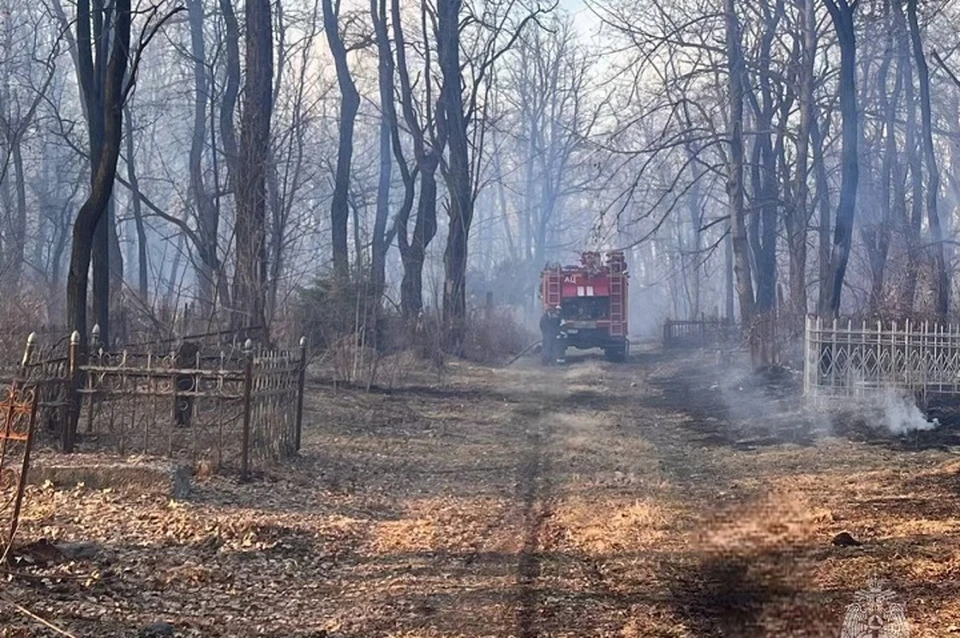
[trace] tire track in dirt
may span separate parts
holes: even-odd
[[[523,542],[517,561],[517,582],[518,592],[516,625],[518,638],[536,638],[539,634],[540,599],[539,582],[542,566],[540,534],[545,520],[550,516],[549,502],[551,487],[549,478],[550,460],[546,451],[551,433],[548,415],[537,409],[536,415],[528,421],[517,470],[516,497],[521,506],[522,518]]]
[[[601,557],[593,557],[581,552],[570,552],[557,543],[567,535],[566,524],[555,519],[557,510],[571,495],[570,468],[563,452],[571,442],[571,421],[586,423],[586,431],[592,432],[614,412],[619,397],[608,395],[598,383],[605,374],[605,364],[598,365],[591,359],[577,359],[569,368],[538,370],[536,380],[524,384],[529,393],[528,402],[516,407],[515,413],[525,433],[515,441],[519,446],[516,473],[517,524],[522,535],[522,544],[517,556],[516,573],[516,625],[509,635],[525,638],[570,634],[585,618],[608,613],[611,607],[628,608],[631,597],[617,590],[616,583],[608,582]],[[594,618],[595,629],[610,627],[610,618]],[[590,583],[585,591],[579,589],[584,582]]]

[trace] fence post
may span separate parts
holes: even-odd
[[[93,357],[96,356],[96,365],[102,366],[104,361],[103,353],[105,352],[104,344],[101,339],[101,329],[98,323],[92,327],[90,343],[87,349],[86,356],[86,361],[89,366],[92,363]],[[95,384],[88,379],[88,387],[91,391],[88,396],[88,401],[87,412],[88,416],[85,430],[88,434],[93,432],[95,417],[95,406],[97,394],[93,390]]]
[[[241,480],[245,481],[249,479],[249,458],[252,392],[253,378],[253,345],[252,340],[248,338],[243,345],[244,361],[243,413],[241,473]]]
[[[300,357],[298,387],[297,405],[295,427],[295,451],[299,453],[301,446],[302,423],[305,386],[305,376],[307,356],[307,340],[305,336],[300,338]]]
[[[35,332],[31,332],[28,336],[20,368],[20,376],[26,376],[26,370],[31,361],[33,353],[35,348],[37,337]]]
[[[61,437],[61,445],[63,453],[73,453],[74,433],[78,425],[80,409],[79,376],[79,364],[80,334],[76,329],[70,337],[68,356],[68,376],[67,380],[68,406],[66,417],[62,426]]]
[[[40,387],[36,385],[30,398],[30,410],[27,419],[27,429],[23,455],[14,497],[10,528],[6,543],[0,556],[0,564],[6,565],[18,528],[20,515],[28,479],[32,446],[36,421]],[[14,406],[20,397],[21,390],[18,386],[21,382],[25,384],[25,380],[14,380],[14,386],[9,398],[10,406],[6,416],[8,430],[12,427],[14,416],[13,412]],[[30,361],[36,340],[36,333],[31,333],[28,337],[23,359],[21,365],[21,376],[25,376],[25,370]]]

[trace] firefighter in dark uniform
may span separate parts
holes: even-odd
[[[541,318],[540,323],[540,328],[542,336],[542,364],[549,365],[555,362],[560,362],[559,357],[559,343],[561,322],[560,307],[555,307],[547,310]]]

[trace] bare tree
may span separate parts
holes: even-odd
[[[744,324],[748,325],[752,322],[754,314],[754,293],[748,252],[749,246],[745,222],[743,112],[745,70],[743,64],[740,27],[735,0],[726,0],[726,22],[728,81],[730,94],[729,143],[727,174],[727,192],[730,202],[730,216],[734,261],[734,268],[741,318]]]
[[[785,221],[790,258],[789,269],[789,290],[791,305],[791,313],[795,319],[796,328],[801,328],[801,322],[807,311],[806,274],[807,250],[807,234],[812,209],[809,205],[809,177],[811,129],[815,106],[814,101],[815,66],[817,41],[815,0],[802,0],[800,36],[796,36],[801,58],[799,77],[799,95],[800,115],[797,136],[797,155],[794,181],[796,185],[794,203],[786,210]]]
[[[399,135],[399,125],[394,126],[393,145],[405,186],[404,204],[396,218],[397,239],[404,271],[401,283],[401,307],[403,315],[407,320],[415,319],[423,308],[423,272],[427,249],[437,232],[437,182],[436,175],[446,144],[446,128],[436,126],[435,116],[442,106],[433,104],[433,78],[431,49],[426,41],[423,48],[423,106],[417,114],[413,85],[407,60],[407,43],[402,24],[399,0],[390,0],[396,56],[396,68],[400,82],[399,99],[405,124],[412,141],[416,170],[408,171],[402,158],[402,147]],[[420,177],[420,188],[416,211],[416,219],[411,233],[409,229],[409,216],[412,210],[417,172]],[[421,27],[425,40],[427,35],[428,11],[426,3],[421,3],[419,12]]]
[[[73,240],[67,288],[68,327],[80,332],[82,343],[86,343],[87,319],[87,293],[88,275],[95,234],[105,216],[111,195],[119,157],[122,133],[122,118],[131,30],[130,0],[117,0],[113,10],[107,14],[91,15],[90,0],[78,0],[76,25],[79,62],[79,80],[87,100],[86,111],[90,125],[91,155],[93,162],[91,190],[74,223]],[[94,44],[91,32],[92,25],[97,25],[99,32],[97,64],[104,64],[103,85],[95,84]],[[105,44],[104,27],[111,33],[109,55],[108,59]]]
[[[60,49],[60,37],[56,38],[45,52],[41,26],[44,16],[26,4],[21,7],[12,7],[4,11],[0,31],[3,52],[0,61],[0,73],[3,77],[0,87],[0,138],[5,146],[0,173],[0,186],[3,190],[6,214],[0,235],[0,277],[16,295],[20,290],[24,268],[28,221],[27,174],[24,159],[24,147],[29,129],[35,125],[39,108],[46,99],[56,71],[56,62]],[[37,66],[42,66],[43,71],[40,77],[36,77]],[[25,31],[30,33],[30,37],[21,37]]]
[[[187,5],[190,28],[191,54],[193,65],[194,95],[194,107],[193,130],[189,152],[190,198],[195,209],[198,268],[199,299],[202,314],[209,318],[215,312],[217,293],[224,280],[221,270],[219,241],[220,219],[219,209],[210,193],[204,177],[203,157],[207,139],[207,128],[208,106],[211,94],[209,85],[204,35],[204,10],[202,0],[189,0]],[[228,43],[228,66],[231,65],[229,49],[237,43]],[[232,130],[232,111],[229,124],[227,128]],[[228,70],[228,84],[231,80],[232,71]],[[229,132],[223,139],[230,138]]]
[[[839,89],[842,121],[842,138],[841,183],[830,262],[830,276],[828,281],[821,283],[830,287],[829,304],[826,308],[821,308],[821,314],[834,316],[839,313],[842,289],[852,243],[859,171],[858,152],[857,148],[859,135],[856,90],[856,37],[854,22],[857,0],[824,0],[834,25],[841,54]]]
[[[379,176],[377,192],[376,211],[372,242],[371,277],[375,297],[379,300],[385,285],[385,269],[387,250],[390,240],[386,232],[390,205],[390,193],[393,151],[392,138],[392,130],[396,125],[396,116],[394,102],[394,63],[388,31],[387,0],[370,0],[371,19],[373,23],[378,54],[378,82],[381,113],[379,132]]]
[[[907,0],[907,11],[914,58],[917,68],[920,98],[921,125],[924,155],[927,167],[927,179],[925,199],[928,225],[931,232],[933,244],[931,249],[934,275],[935,310],[938,316],[945,320],[949,308],[950,280],[944,255],[943,235],[938,212],[938,200],[940,196],[940,176],[933,137],[929,70],[924,53],[917,13],[917,0]]]
[[[236,266],[234,284],[235,326],[267,331],[265,311],[266,307],[266,177],[270,145],[270,127],[273,99],[273,48],[270,0],[248,0],[245,9],[246,35],[246,68],[243,109],[241,115],[240,155],[237,170],[236,197],[237,206],[236,229]]]
[[[125,160],[127,171],[127,180],[131,194],[134,222],[137,235],[138,291],[141,301],[145,303],[149,298],[149,281],[147,243],[147,238],[139,180],[136,171],[134,133],[133,119],[129,109],[129,105],[125,105],[126,111],[124,116],[125,136]]]
[[[334,190],[331,202],[331,219],[333,262],[335,274],[344,280],[349,274],[348,224],[350,210],[349,203],[350,174],[354,140],[354,127],[360,104],[360,98],[348,64],[348,50],[340,29],[340,1],[323,0],[324,28],[334,61],[341,98],[339,121],[339,140]]]
[[[514,0],[484,6],[490,16],[474,16],[473,20],[461,20],[462,0],[438,0],[436,30],[438,63],[442,78],[438,104],[441,108],[439,126],[444,132],[448,147],[446,162],[441,167],[449,196],[447,241],[444,256],[443,320],[446,346],[455,353],[461,351],[466,329],[466,282],[468,243],[478,188],[477,172],[481,161],[484,137],[483,118],[479,111],[485,106],[485,96],[489,94],[489,75],[497,61],[512,48],[529,22],[535,20],[544,10],[538,6],[516,23],[513,8],[518,5]],[[465,83],[461,61],[461,39],[464,25],[479,24],[488,33],[480,37],[477,57],[472,60],[472,79]]]

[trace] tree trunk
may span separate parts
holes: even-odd
[[[697,169],[696,158],[698,154],[691,141],[685,144],[690,171],[691,186],[687,194],[687,209],[692,245],[686,248],[686,262],[684,266],[685,280],[685,286],[687,290],[690,319],[695,319],[700,315],[701,295],[701,283],[700,279],[702,255],[701,221],[701,191],[700,187],[701,171]],[[688,127],[692,128],[692,124],[688,116],[686,120]]]
[[[135,166],[135,151],[132,119],[128,109],[125,116],[126,154],[127,176],[131,192],[131,202],[137,239],[138,285],[138,292],[142,302],[147,303],[149,299],[148,261],[147,238],[142,207],[140,188]]]
[[[11,227],[12,232],[8,246],[11,250],[6,252],[4,256],[8,261],[11,270],[9,279],[14,295],[20,291],[25,255],[27,216],[26,179],[22,151],[22,145],[20,135],[13,141],[12,155],[14,170],[16,196],[15,213]]]
[[[167,288],[161,310],[175,308],[179,300],[181,277],[180,263],[186,250],[186,242],[185,235],[181,233],[178,237],[173,259],[171,263],[169,276],[167,282]]]
[[[744,187],[744,151],[743,134],[744,68],[742,56],[740,27],[736,12],[735,0],[726,0],[726,14],[727,60],[730,92],[729,151],[726,188],[730,204],[731,237],[737,294],[739,300],[741,320],[745,330],[749,330],[754,317],[754,295],[749,256],[749,246],[745,222]]]
[[[438,0],[438,18],[437,43],[439,67],[442,74],[440,102],[444,114],[440,121],[445,130],[449,151],[448,165],[443,174],[450,197],[448,234],[444,259],[445,279],[443,293],[443,314],[445,345],[452,352],[461,353],[466,331],[466,276],[469,233],[473,215],[473,197],[469,153],[468,124],[463,105],[462,89],[463,81],[460,59],[460,11],[463,0]]]
[[[437,232],[437,191],[436,172],[446,144],[445,127],[438,127],[428,148],[426,131],[432,127],[434,112],[432,101],[432,73],[431,48],[424,48],[423,85],[425,94],[423,111],[424,121],[421,121],[414,107],[414,94],[406,59],[406,47],[401,18],[400,0],[390,0],[397,62],[396,68],[400,82],[400,103],[405,121],[412,140],[417,169],[420,173],[421,187],[417,210],[417,217],[412,235],[408,240],[406,233],[408,219],[405,215],[398,227],[398,238],[404,270],[401,286],[401,305],[404,316],[408,321],[417,319],[423,308],[422,275],[427,248]],[[421,4],[421,27],[426,31],[428,19],[428,7]],[[412,205],[413,185],[412,179],[404,200]],[[395,150],[399,145],[399,137],[394,135]],[[438,104],[436,110],[443,108]]]
[[[220,267],[219,260],[219,212],[208,192],[203,177],[203,153],[206,139],[207,108],[209,96],[203,27],[203,5],[201,0],[189,0],[188,9],[191,37],[191,53],[193,61],[194,89],[194,117],[189,159],[190,184],[189,192],[195,208],[197,236],[200,245],[196,246],[198,261],[197,275],[201,313],[204,318],[210,318],[215,311]],[[232,128],[232,108],[229,127]],[[223,139],[230,138],[229,132]]]
[[[324,28],[334,61],[341,98],[339,122],[339,136],[337,162],[331,208],[331,225],[334,274],[341,279],[347,279],[349,275],[349,261],[348,230],[350,214],[349,201],[349,191],[355,121],[360,104],[360,97],[350,72],[347,59],[347,52],[339,30],[338,15],[334,9],[333,0],[323,0]]]
[[[806,275],[807,251],[807,231],[810,218],[809,197],[809,186],[810,132],[813,117],[816,49],[817,43],[815,0],[804,0],[802,7],[803,26],[802,30],[803,36],[800,77],[800,120],[797,134],[796,187],[796,197],[786,219],[787,237],[789,252],[789,292],[793,329],[802,334],[807,308]]]
[[[244,91],[245,100],[241,120],[240,160],[238,166],[236,190],[237,217],[236,222],[236,265],[234,293],[236,311],[235,328],[258,328],[268,341],[265,313],[266,269],[266,192],[265,183],[270,141],[270,124],[272,109],[272,71],[273,49],[270,0],[247,0],[245,8],[246,34],[246,73]]]
[[[840,310],[842,287],[851,248],[859,172],[857,144],[859,135],[856,90],[856,41],[853,18],[856,5],[851,5],[845,0],[825,0],[836,31],[841,52],[841,63],[839,85],[841,114],[842,118],[841,184],[830,261],[830,272],[829,276],[830,294],[828,306],[821,309],[821,316],[837,316]]]
[[[89,110],[90,122],[100,121],[103,134],[99,153],[96,157],[96,168],[93,172],[90,194],[78,213],[73,228],[73,240],[67,286],[67,317],[68,327],[79,332],[82,348],[86,348],[88,276],[95,234],[98,226],[105,217],[116,174],[122,135],[123,84],[126,73],[130,40],[131,17],[129,0],[117,0],[113,13],[115,20],[112,32],[112,47],[104,78],[102,98],[103,110]],[[78,4],[77,39],[81,47],[81,83],[93,84],[93,73],[90,31],[90,9],[88,0],[80,0]]]
[[[928,224],[931,232],[933,243],[930,249],[932,257],[934,275],[935,311],[941,320],[945,320],[949,307],[950,282],[944,255],[943,235],[938,212],[938,202],[940,186],[940,178],[932,132],[931,102],[929,72],[923,50],[917,14],[917,0],[907,0],[908,19],[914,55],[916,61],[920,95],[921,126],[924,155],[927,166],[926,205]]]
[[[421,171],[420,195],[418,203],[417,218],[406,256],[403,257],[404,273],[401,284],[401,300],[404,316],[409,319],[415,319],[423,309],[422,277],[427,247],[437,232],[437,192],[436,169],[436,159],[433,164],[426,164]]]
[[[898,67],[902,76],[905,104],[904,114],[905,122],[904,149],[909,169],[912,194],[911,210],[903,209],[902,233],[907,254],[905,274],[900,291],[899,310],[903,315],[908,315],[913,311],[919,270],[920,234],[923,211],[922,161],[918,147],[919,143],[916,128],[916,103],[910,51],[911,47],[909,30],[901,2],[892,2],[892,6],[898,51]]]
[[[818,118],[815,113],[811,120],[810,139],[813,152],[814,177],[816,186],[816,204],[818,211],[818,278],[819,282],[817,310],[829,307],[829,301],[831,293],[830,278],[830,268],[832,217],[829,181],[825,158],[824,140],[827,132],[821,130]],[[829,126],[829,120],[824,118],[825,125]]]
[[[392,162],[391,149],[391,125],[396,120],[395,113],[392,118],[387,112],[392,109],[394,96],[393,67],[389,37],[387,33],[387,21],[386,0],[370,0],[371,15],[375,29],[378,53],[378,83],[382,114],[379,133],[379,176],[375,219],[372,238],[371,275],[375,298],[379,300],[385,286],[385,265],[388,246],[386,233],[389,211]]]
[[[223,17],[225,30],[224,39],[226,51],[226,83],[221,100],[219,116],[221,136],[227,172],[227,186],[231,189],[236,189],[237,166],[239,159],[239,153],[234,120],[241,79],[241,68],[239,48],[240,34],[238,20],[231,0],[218,0]]]
[[[757,67],[759,96],[751,92],[756,118],[756,130],[754,137],[755,160],[751,168],[755,206],[759,209],[753,218],[756,222],[756,233],[753,247],[757,274],[756,281],[756,310],[758,314],[774,313],[777,299],[777,272],[776,251],[779,202],[781,198],[778,191],[777,168],[778,149],[782,141],[782,136],[774,143],[774,118],[777,108],[770,82],[771,51],[778,24],[783,15],[783,0],[776,0],[772,12],[767,4],[763,13],[764,25],[759,44]],[[773,339],[771,335],[759,335],[765,342]]]
[[[892,219],[892,183],[894,179],[897,148],[896,132],[895,127],[900,92],[902,88],[902,75],[898,72],[892,92],[888,89],[888,77],[894,51],[894,43],[888,43],[877,74],[878,100],[883,116],[883,136],[884,146],[880,171],[880,219],[873,217],[871,224],[865,224],[862,233],[867,250],[871,272],[871,281],[869,307],[872,314],[879,316],[882,312],[886,263],[888,258]]]
[[[725,313],[724,318],[731,323],[735,322],[735,294],[734,271],[734,259],[732,245],[732,237],[729,222],[726,230],[727,236],[724,242],[724,303]]]

